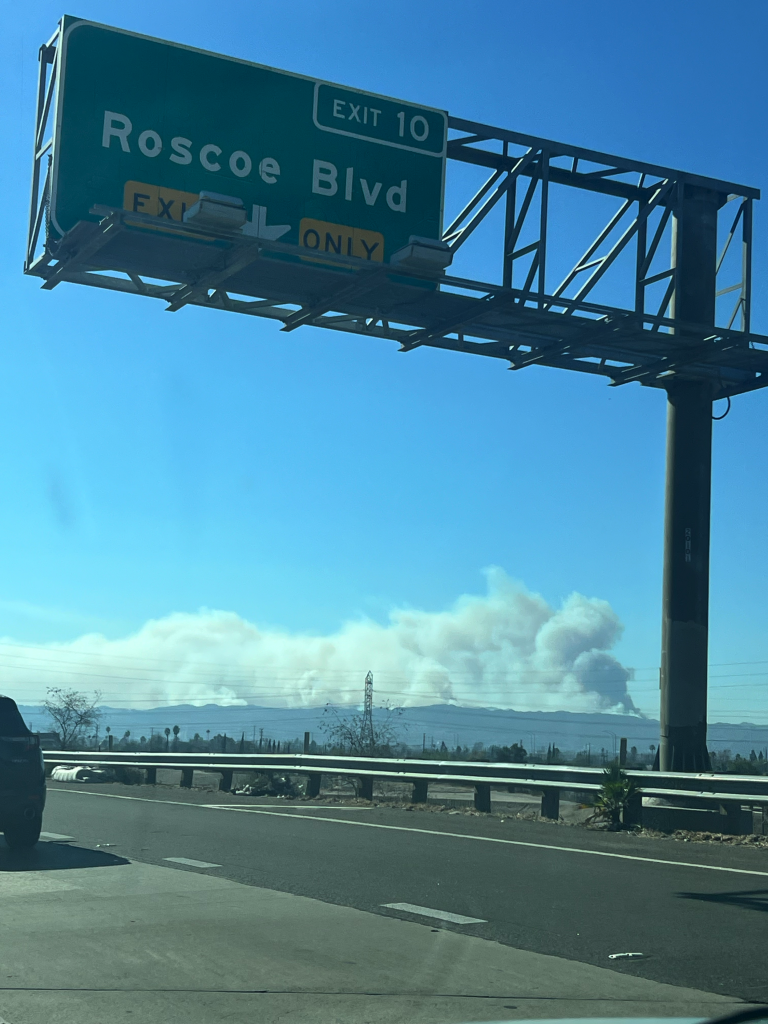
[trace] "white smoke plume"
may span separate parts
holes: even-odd
[[[400,706],[417,706],[443,702],[521,710],[636,711],[626,686],[630,673],[608,652],[621,635],[622,625],[607,602],[573,593],[558,610],[495,567],[487,571],[487,593],[483,596],[464,595],[448,611],[432,612],[400,608],[393,610],[385,624],[366,619],[348,622],[332,635],[308,635],[258,627],[232,612],[203,609],[196,614],[176,613],[146,623],[137,633],[118,640],[91,633],[65,643],[22,645],[10,639],[0,639],[1,689],[23,703],[37,702],[48,686],[101,691],[105,705],[142,708],[181,703],[255,704],[280,707],[316,707],[325,703],[359,705],[365,671],[373,670],[377,700]]]

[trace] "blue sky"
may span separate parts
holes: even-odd
[[[3,334],[0,363],[0,634],[22,643],[62,642],[91,631],[118,638],[168,614],[214,607],[283,631],[325,634],[362,615],[383,622],[394,606],[441,612],[463,594],[483,594],[485,567],[498,566],[556,607],[574,591],[609,602],[626,629],[613,654],[637,668],[637,702],[653,711],[659,654],[665,409],[664,393],[634,386],[611,390],[599,380],[546,368],[511,374],[495,362],[422,349],[402,356],[393,344],[304,328],[287,336],[268,323],[192,308],[168,315],[160,303],[65,285],[48,294],[22,274],[37,52],[63,12],[59,5],[40,0],[5,11],[0,68],[5,243],[0,251]],[[768,145],[764,130],[768,9],[763,3],[647,2],[642,6],[613,2],[481,3],[226,2],[206,3],[81,2],[67,13],[441,108],[460,116],[768,189]],[[766,396],[759,392],[736,399],[729,417],[715,425],[710,663],[713,716],[767,719],[766,582],[768,578]],[[754,330],[768,333],[766,293],[768,220],[758,203],[755,223]]]

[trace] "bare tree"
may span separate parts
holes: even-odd
[[[346,716],[340,715],[338,709],[329,704],[324,708],[324,717],[320,727],[331,743],[354,756],[386,756],[390,754],[392,745],[398,741],[397,730],[397,720],[402,713],[402,709],[385,706],[378,710],[386,712],[383,719],[379,716],[373,722],[373,743],[370,742],[370,736],[366,727],[363,713],[356,713]]]
[[[72,689],[68,690],[58,687],[47,687],[47,696],[43,703],[43,707],[54,725],[55,730],[59,733],[62,749],[71,749],[82,737],[86,730],[95,728],[101,715],[98,709],[102,694],[95,690],[92,700],[84,693]]]

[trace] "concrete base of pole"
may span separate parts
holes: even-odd
[[[706,722],[692,726],[678,726],[668,725],[661,735],[659,764],[662,771],[698,773],[712,771],[706,743]]]

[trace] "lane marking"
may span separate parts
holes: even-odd
[[[167,857],[162,859],[169,862],[170,862],[198,868],[214,868],[221,867],[221,865],[182,857]]]
[[[255,810],[250,813],[293,818],[304,821],[322,821],[366,827],[431,835],[516,846],[642,862],[764,877],[768,877],[768,871],[762,871],[693,863],[634,855],[567,847],[557,845],[463,834],[444,831],[357,821],[335,818],[307,817],[288,814],[282,812]],[[221,805],[211,805],[211,809],[218,809],[245,813],[249,813],[249,808],[237,808]]]
[[[235,807],[230,804],[211,803],[199,804],[192,801],[180,801],[157,798],[145,798],[77,789],[69,789],[49,788],[47,792],[67,793],[81,795],[90,795],[125,800],[182,806],[186,806],[240,810],[247,810],[253,808],[271,809],[277,807],[275,803],[251,804],[240,807]],[[326,811],[370,811],[375,808],[371,806],[354,806],[348,807],[341,805],[301,805],[290,807],[290,811],[313,811],[317,810]]]
[[[380,905],[383,907],[402,911],[421,916],[433,918],[453,923],[466,925],[470,924],[487,923],[486,919],[479,919],[419,906],[407,903],[389,903]]]
[[[271,811],[215,804],[196,804],[184,801],[163,800],[79,790],[56,790],[52,791],[159,804],[167,804],[187,807],[284,817],[304,821],[323,821],[354,826],[420,834],[482,842],[625,860],[637,862],[763,877],[768,877],[767,871],[712,865],[604,851],[592,850],[517,840],[463,834],[445,831],[317,816],[305,816],[283,811]]]
[[[285,807],[285,812],[314,811],[318,810],[325,811],[343,811],[347,812],[364,811],[370,811],[374,809],[373,806],[352,806],[348,807],[329,805],[302,805],[293,807],[289,805]],[[241,807],[234,807],[230,804],[213,803],[200,805],[207,807],[234,809],[238,810],[255,808],[274,809],[277,805],[273,803],[265,804],[248,804]]]
[[[51,841],[74,841],[74,837],[45,831],[41,831],[40,836]],[[2,1020],[0,1018],[0,1024],[2,1024]]]

